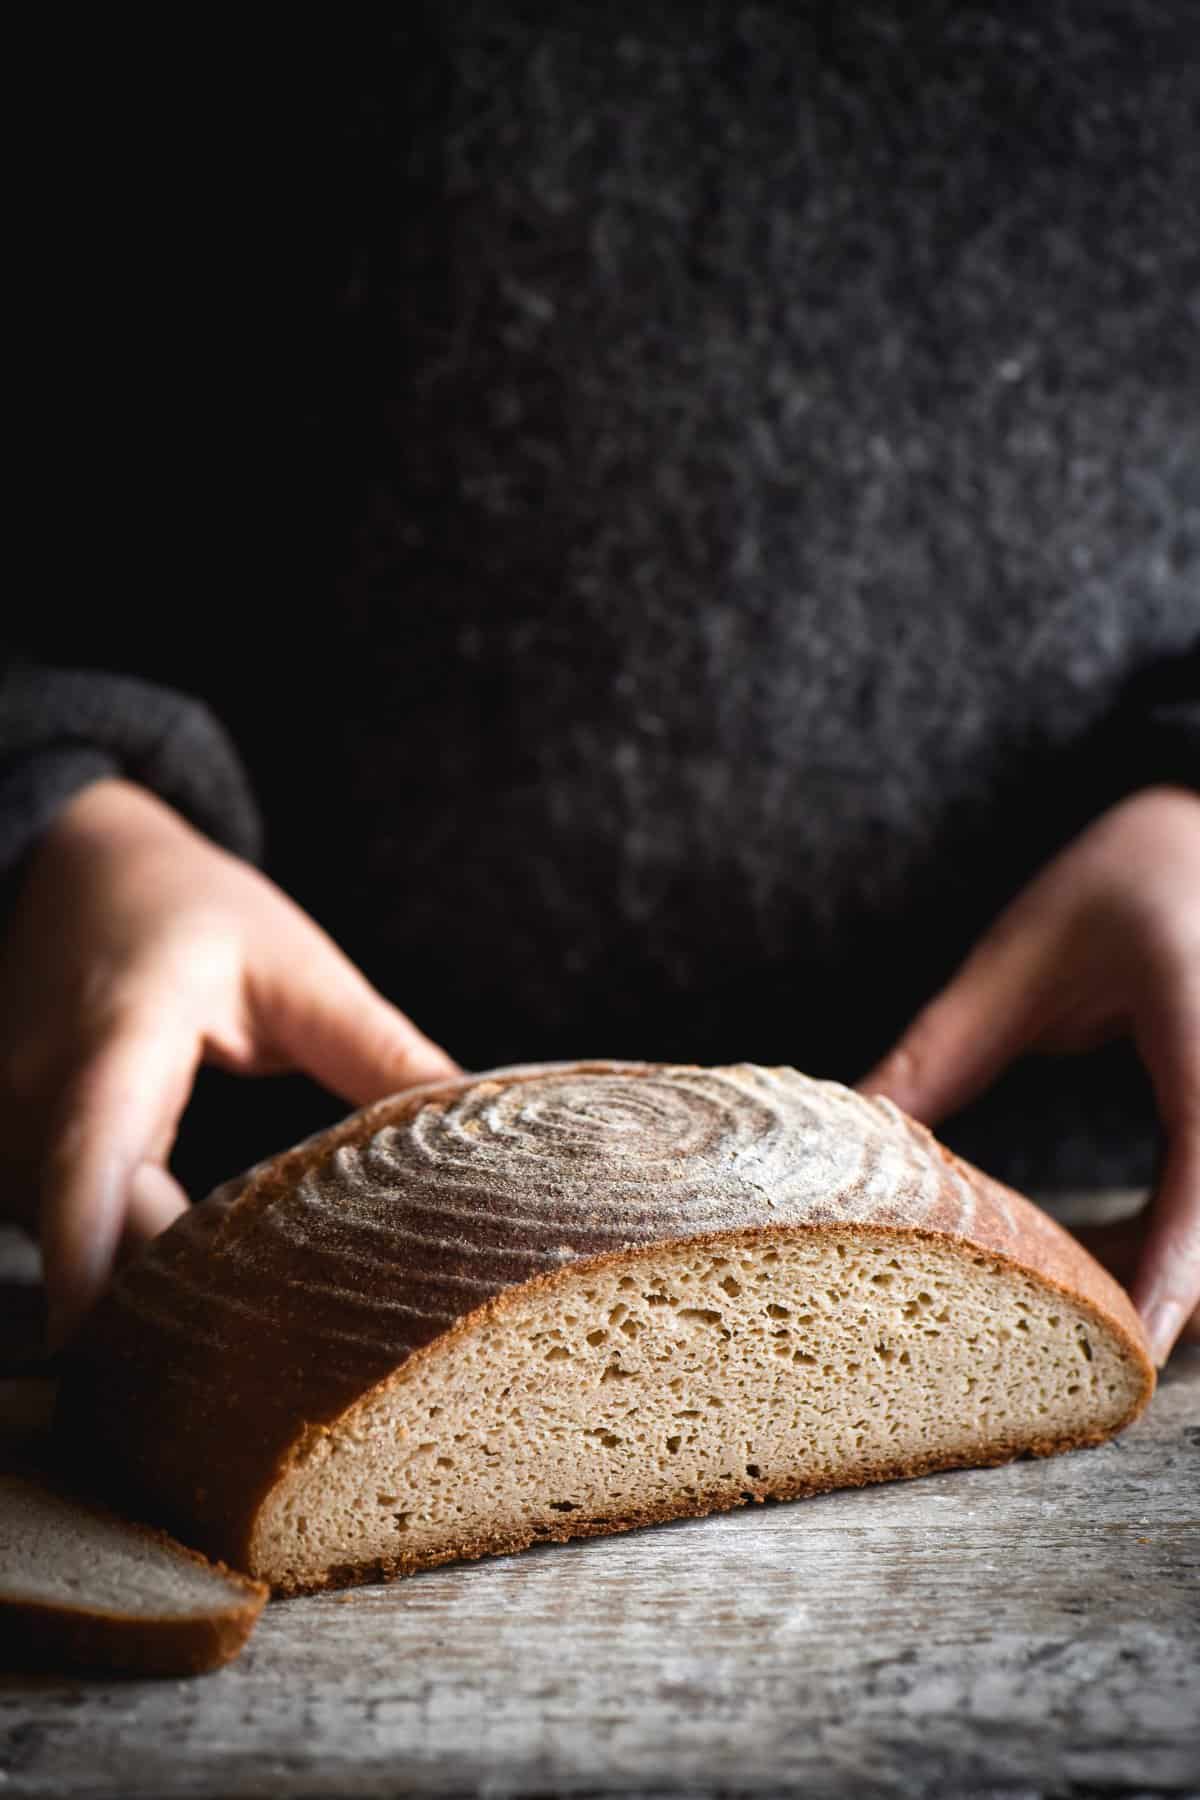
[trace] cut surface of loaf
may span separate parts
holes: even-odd
[[[1135,1418],[1153,1391],[1154,1372],[1129,1300],[1078,1244],[1031,1204],[955,1157],[893,1106],[788,1070],[581,1063],[501,1071],[391,1097],[230,1184],[174,1226],[120,1276],[66,1382],[59,1428],[175,1528],[287,1592],[407,1572],[448,1560],[837,1487],[1099,1442]]]
[[[68,1494],[55,1484],[31,1475],[0,1474],[0,1663],[9,1668],[64,1668],[161,1676],[203,1672],[227,1661],[240,1650],[267,1598],[267,1587],[212,1564],[158,1532],[147,1530]]]

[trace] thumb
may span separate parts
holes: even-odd
[[[1031,932],[1010,930],[986,936],[960,967],[949,983],[922,1009],[889,1053],[856,1084],[861,1092],[886,1096],[913,1116],[931,1125],[966,1105],[979,1094],[1033,1041],[1040,1023],[1037,1012],[1043,945]]]
[[[1181,1330],[1194,1337],[1200,1329],[1200,971],[1189,965],[1168,986],[1147,992],[1135,1024],[1135,1040],[1151,1078],[1166,1139],[1165,1154],[1148,1213],[1146,1235],[1130,1293],[1144,1321],[1156,1362],[1163,1363]]]
[[[258,986],[253,1005],[263,1040],[291,1063],[355,1106],[362,1106],[400,1089],[461,1074],[460,1066],[401,1012],[388,1002],[331,942],[319,934],[302,959]]]

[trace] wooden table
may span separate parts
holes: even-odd
[[[605,1795],[969,1796],[1200,1796],[1200,1350],[1176,1356],[1146,1419],[1103,1449],[855,1491],[429,1572],[398,1583],[270,1606],[242,1659],[220,1673],[186,1682],[141,1683],[0,1677],[0,1800],[21,1796],[194,1796]]]

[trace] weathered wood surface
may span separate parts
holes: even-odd
[[[240,1661],[210,1678],[157,1684],[0,1677],[0,1800],[13,1796],[638,1795],[980,1796],[1200,1795],[1200,1351],[1175,1357],[1148,1417],[1104,1449],[763,1508],[426,1573],[398,1584],[272,1605]]]

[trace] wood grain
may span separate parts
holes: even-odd
[[[0,1681],[0,1800],[19,1795],[144,1796],[624,1795],[800,1794],[839,1797],[1200,1795],[1200,1351],[1177,1355],[1146,1418],[1103,1449],[761,1508],[427,1573],[393,1585],[273,1604],[239,1663],[195,1682],[115,1683],[13,1678]]]

